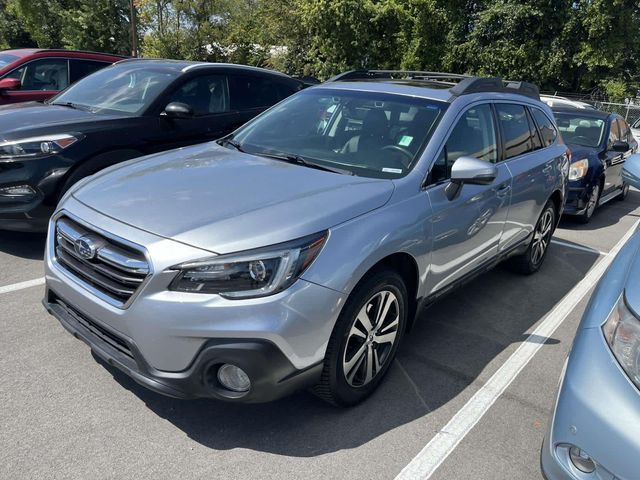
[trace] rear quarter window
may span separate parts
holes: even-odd
[[[542,137],[543,146],[548,146],[552,145],[555,141],[557,137],[558,133],[553,123],[546,114],[537,108],[532,108],[531,111],[538,128]]]

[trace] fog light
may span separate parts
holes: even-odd
[[[231,364],[224,364],[218,369],[217,376],[218,380],[222,386],[232,391],[241,393],[249,391],[251,384],[249,377],[241,368]]]
[[[596,467],[595,463],[587,453],[577,447],[572,446],[569,451],[570,460],[577,469],[584,473],[591,473],[595,471]]]
[[[28,197],[35,196],[36,192],[31,186],[27,185],[17,185],[13,186],[9,186],[0,188],[0,196],[19,197],[23,197],[27,196]]]

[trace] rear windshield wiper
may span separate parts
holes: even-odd
[[[331,167],[311,161],[299,155],[293,154],[261,152],[252,152],[252,154],[271,158],[316,169],[344,175],[354,175],[354,173],[349,170]]]

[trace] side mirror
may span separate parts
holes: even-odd
[[[175,118],[187,118],[192,117],[194,113],[192,107],[187,104],[179,102],[170,102],[165,108],[163,113],[167,116]]]
[[[5,78],[0,80],[0,91],[11,90],[17,90],[21,88],[21,82],[19,79],[9,78]]]
[[[464,184],[481,185],[488,185],[494,182],[498,175],[498,169],[494,164],[472,157],[464,156],[457,159],[452,166],[450,183],[445,190],[448,199],[453,200],[458,194]]]
[[[625,183],[634,187],[640,189],[640,154],[635,154],[627,158],[624,164],[622,173],[622,177]]]
[[[614,151],[619,152],[624,152],[629,151],[630,147],[627,141],[616,140],[613,144],[611,149]]]

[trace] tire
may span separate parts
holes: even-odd
[[[509,261],[509,265],[515,272],[526,275],[533,274],[539,270],[546,256],[550,242],[552,236],[557,222],[557,213],[553,203],[550,199],[545,206],[536,224],[533,237],[527,249],[523,254],[512,257]]]
[[[629,188],[630,188],[628,184],[624,183],[621,192],[616,198],[616,200],[620,201],[624,201],[627,197],[629,192]]]
[[[344,407],[358,404],[371,395],[383,379],[395,357],[407,323],[408,297],[405,285],[401,277],[396,271],[382,268],[364,279],[358,284],[349,297],[337,321],[329,341],[320,382],[313,389],[313,393],[331,404]],[[380,305],[387,306],[386,313],[376,325],[375,320],[381,317]],[[381,339],[388,340],[383,343]]]
[[[599,205],[600,198],[601,194],[601,189],[600,184],[596,184],[593,188],[588,202],[584,212],[580,215],[575,218],[582,223],[586,225],[590,221],[596,209]]]

